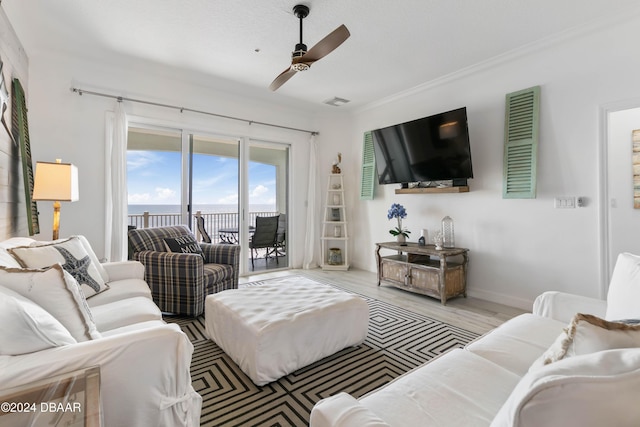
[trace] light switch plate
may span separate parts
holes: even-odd
[[[576,206],[575,197],[571,196],[558,196],[560,197],[555,197],[554,203],[554,207],[557,208],[575,208]]]

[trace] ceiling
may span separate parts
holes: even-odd
[[[638,9],[637,0],[349,0],[55,0],[0,0],[3,7],[30,57],[41,51],[65,51],[77,56],[108,61],[136,58],[193,71],[216,82],[248,90],[255,96],[286,105],[306,105],[311,108],[332,109],[322,102],[335,96],[352,101],[338,109],[353,109],[375,102],[534,43],[592,26]],[[352,36],[337,49],[304,72],[298,73],[275,93],[268,90],[270,82],[289,65],[291,52],[298,41],[299,24],[291,9],[299,2],[308,5],[312,11],[304,21],[304,42],[310,47],[341,24],[346,24]]]

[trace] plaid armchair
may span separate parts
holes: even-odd
[[[199,243],[205,259],[198,254],[168,252],[164,242],[164,238],[175,238],[186,235],[193,235],[185,225],[174,226],[128,230],[128,237],[133,253],[133,258],[141,262],[145,267],[145,278],[151,289],[153,300],[162,311],[195,317],[203,313],[205,299],[207,295],[228,289],[237,289],[240,251],[239,245]]]

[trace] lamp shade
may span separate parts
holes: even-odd
[[[40,201],[77,201],[79,198],[78,181],[78,171],[75,165],[67,163],[37,162],[36,167],[34,183],[33,200]]]

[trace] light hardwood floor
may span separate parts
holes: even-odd
[[[439,300],[385,285],[377,286],[377,277],[375,273],[361,270],[337,271],[324,271],[319,269],[311,270],[286,270],[247,275],[239,279],[241,284],[270,278],[297,275],[305,276],[311,279],[324,280],[355,292],[422,314],[476,333],[483,334],[498,326],[507,320],[525,312],[520,309],[470,297],[465,298],[459,297],[448,300],[446,306],[442,305]]]

